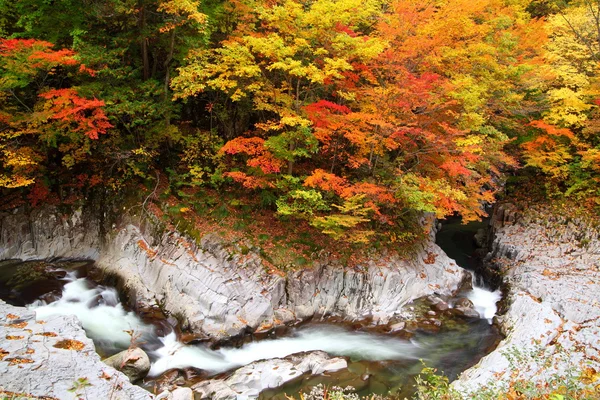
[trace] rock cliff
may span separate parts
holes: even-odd
[[[25,259],[65,257],[89,258],[96,260],[98,266],[106,272],[120,276],[138,305],[149,306],[158,304],[181,320],[184,328],[216,338],[225,338],[248,331],[268,329],[273,326],[317,316],[334,315],[349,319],[371,317],[377,322],[385,323],[407,303],[416,298],[432,294],[446,295],[455,292],[468,275],[450,259],[431,241],[424,244],[410,260],[393,257],[373,261],[356,268],[345,268],[326,259],[317,260],[312,268],[290,272],[285,276],[269,273],[256,254],[232,254],[215,235],[206,234],[199,246],[176,232],[160,232],[148,223],[123,222],[121,226],[113,226],[106,236],[100,236],[99,222],[81,212],[63,215],[54,210],[35,210],[28,216],[18,213],[4,216],[0,222],[0,259],[15,258]]]
[[[479,391],[481,387],[500,387],[519,380],[542,383],[574,373],[580,373],[586,368],[600,369],[600,246],[598,226],[592,221],[567,216],[571,212],[565,211],[564,215],[540,206],[518,211],[514,205],[506,203],[498,205],[491,221],[491,249],[486,259],[495,268],[503,272],[509,291],[507,302],[507,312],[497,320],[506,336],[494,352],[485,357],[474,367],[464,372],[453,385],[468,397],[468,393]]]
[[[140,387],[132,385],[124,374],[102,363],[92,341],[86,335],[78,320],[73,316],[56,316],[44,321],[36,321],[34,312],[21,307],[13,307],[0,300],[0,385],[0,398],[37,398],[66,400],[79,398],[125,400],[139,400],[154,399],[153,395]]]

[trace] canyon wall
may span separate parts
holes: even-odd
[[[159,230],[147,220],[124,217],[120,225],[105,227],[106,235],[101,235],[100,224],[95,217],[79,211],[64,216],[55,209],[45,208],[26,215],[20,212],[4,215],[0,220],[0,259],[81,258],[94,259],[102,270],[122,278],[129,293],[139,307],[152,307],[157,305],[180,319],[184,328],[214,338],[223,338],[249,331],[262,331],[277,325],[320,316],[337,316],[347,319],[373,318],[375,323],[385,323],[407,303],[416,298],[433,294],[448,295],[456,291],[469,275],[458,266],[431,240],[423,244],[410,258],[382,257],[355,268],[346,268],[324,257],[314,261],[312,267],[289,272],[285,275],[269,273],[257,254],[233,253],[216,235],[206,234],[199,245],[176,232]]]
[[[482,387],[501,388],[520,381],[541,385],[582,373],[587,369],[600,370],[600,232],[598,223],[587,218],[572,216],[571,210],[558,210],[540,206],[532,206],[520,209],[511,203],[498,204],[491,221],[490,251],[486,257],[490,267],[502,272],[508,289],[505,308],[506,312],[497,321],[506,337],[494,351],[485,357],[475,366],[464,372],[453,385],[468,398],[470,393],[480,392]]]

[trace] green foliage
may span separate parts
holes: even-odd
[[[445,376],[437,373],[435,368],[424,366],[420,374],[415,379],[415,383],[416,393],[414,397],[420,400],[449,400],[462,398],[459,393],[450,386],[449,379]]]
[[[276,206],[277,204],[277,196],[271,191],[267,190],[263,190],[259,193],[260,201],[260,207],[264,209],[270,209]]]
[[[67,391],[73,393],[78,396],[83,395],[83,393],[85,393],[86,388],[92,385],[86,377],[81,377],[74,381],[72,385]]]
[[[410,174],[405,174],[399,177],[396,185],[396,197],[400,198],[407,207],[419,211],[436,213],[436,208],[434,203],[435,199],[435,194],[429,191],[423,190],[416,175],[408,173]]]
[[[183,181],[188,180],[190,185],[195,186],[204,185],[213,181],[214,174],[219,164],[218,150],[222,147],[223,143],[221,139],[212,132],[197,131],[193,134],[183,137],[183,148],[181,160],[181,167],[188,172],[179,172],[179,179]]]
[[[300,158],[306,158],[310,157],[317,152],[318,146],[318,142],[308,127],[299,127],[298,129],[291,131],[287,131],[281,134],[271,137],[265,142],[264,146],[273,153],[274,156],[278,158],[289,162],[293,162]]]
[[[368,243],[370,237],[376,233],[370,230],[356,229],[359,225],[370,221],[367,216],[373,211],[364,205],[365,199],[365,195],[355,195],[344,201],[341,206],[332,204],[340,213],[328,215],[321,217],[316,217],[311,220],[311,225],[315,227],[324,233],[331,236],[337,240],[344,239],[352,243]]]
[[[325,202],[322,197],[321,193],[314,190],[294,190],[276,200],[277,209],[277,213],[284,216],[291,216],[309,219],[317,212],[329,210],[329,206]]]

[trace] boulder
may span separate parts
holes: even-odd
[[[132,348],[116,354],[102,361],[106,364],[124,373],[129,378],[131,382],[136,382],[147,376],[151,366],[148,355],[140,348]]]
[[[66,399],[72,399],[80,396],[88,399],[143,400],[154,399],[153,395],[140,387],[133,385],[124,374],[103,363],[95,350],[93,342],[87,337],[79,321],[72,315],[51,317],[44,321],[36,321],[34,312],[22,307],[14,307],[0,300],[0,386],[3,390],[13,392],[20,398],[30,397]]]
[[[467,318],[480,318],[480,314],[476,310],[472,301],[466,298],[461,298],[456,301],[452,310],[452,313],[455,315]]]
[[[155,400],[194,400],[193,391],[189,388],[184,387],[180,388],[177,388],[172,391],[166,390],[166,389],[157,395]]]
[[[406,326],[406,322],[402,321],[400,322],[395,323],[391,325],[390,324],[389,330],[390,328],[390,332],[395,332],[403,330]]]
[[[201,382],[191,387],[200,399],[223,400],[230,400],[255,398],[265,389],[278,387],[289,381],[299,377],[306,373],[318,374],[347,368],[347,361],[342,358],[330,358],[326,353],[319,351],[294,355],[281,359],[272,359],[255,362],[238,369],[229,377],[222,379],[213,379]]]
[[[460,298],[455,301],[454,306],[456,308],[474,308],[474,304],[473,303],[470,299],[466,298]]]
[[[431,308],[435,311],[442,312],[448,310],[450,307],[448,303],[442,299],[436,296],[427,296],[427,301],[431,304]]]
[[[455,316],[456,315],[461,317],[470,318],[480,318],[480,315],[475,309],[471,308],[467,308],[457,307],[452,310]]]
[[[172,400],[194,400],[194,397],[192,389],[187,387],[181,387],[183,388],[178,388],[172,391]]]

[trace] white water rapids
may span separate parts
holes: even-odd
[[[473,303],[475,310],[479,313],[482,318],[486,318],[491,323],[493,317],[496,315],[497,307],[496,303],[500,300],[502,296],[499,290],[493,292],[487,289],[480,287],[475,287],[468,293],[467,297]]]
[[[240,348],[223,348],[215,350],[194,346],[185,345],[177,341],[174,332],[161,339],[165,346],[157,351],[158,359],[152,366],[149,376],[156,376],[167,370],[174,368],[195,367],[215,373],[222,372],[260,360],[285,357],[297,353],[320,350],[336,356],[347,356],[365,360],[393,360],[419,358],[420,349],[409,341],[361,332],[346,331],[332,326],[321,326],[297,331],[294,336],[248,343]]]
[[[293,336],[248,343],[239,348],[224,348],[213,350],[201,345],[186,345],[178,341],[174,332],[159,338],[163,346],[149,353],[154,361],[149,376],[157,376],[171,368],[195,367],[212,373],[219,373],[263,359],[282,358],[295,353],[320,350],[336,356],[345,356],[365,360],[392,360],[418,358],[425,358],[426,354],[421,345],[399,338],[370,333],[349,331],[333,326],[319,326],[297,330]],[[93,286],[86,278],[77,278],[71,271],[64,279],[69,282],[64,286],[61,298],[49,304],[39,300],[29,306],[35,310],[39,320],[54,315],[72,314],[78,317],[88,335],[101,344],[113,349],[126,348],[130,345],[132,331],[141,336],[142,341],[156,340],[157,336],[153,326],[146,324],[132,312],[127,312],[120,303],[115,289],[102,286]],[[480,287],[475,287],[468,295],[481,317],[489,320],[496,314],[496,303],[500,298],[500,294]]]
[[[126,311],[120,303],[116,289],[102,286],[94,286],[85,278],[76,278],[75,272],[68,272],[64,280],[69,281],[63,288],[61,298],[49,304],[39,299],[28,307],[35,310],[37,319],[42,320],[54,315],[75,315],[81,322],[88,336],[108,347],[115,348],[127,348],[131,342],[132,338],[128,331],[143,335],[153,335],[153,327],[144,323],[135,313]]]
[[[485,287],[482,283],[478,282],[476,275],[471,271],[473,289],[467,294],[467,298],[473,303],[475,309],[479,314],[481,318],[486,318],[491,325],[493,317],[497,314],[497,302],[501,300],[502,294],[500,290],[491,291]]]

